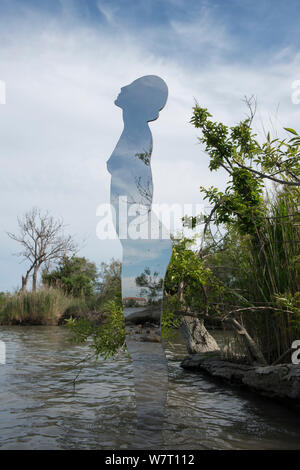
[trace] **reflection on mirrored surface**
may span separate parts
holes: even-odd
[[[164,350],[161,343],[160,324],[163,295],[163,282],[170,259],[172,249],[170,239],[166,238],[164,229],[152,210],[153,188],[151,166],[152,144],[152,134],[148,123],[157,119],[167,100],[168,92],[167,84],[159,77],[151,75],[139,78],[123,88],[114,103],[123,110],[124,129],[114,150],[107,163],[107,168],[111,175],[111,188],[110,197],[116,231],[121,242],[123,250],[122,273],[122,298],[126,327],[126,343],[132,359],[135,377],[137,420],[137,447],[146,445],[149,434],[156,434],[158,447],[162,442],[161,431],[163,423],[168,381],[167,374],[167,365]],[[151,375],[152,379],[152,387],[146,379]]]

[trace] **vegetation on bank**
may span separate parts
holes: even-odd
[[[57,325],[68,310],[75,307],[81,309],[78,299],[68,296],[60,289],[42,289],[35,292],[18,292],[14,294],[7,294],[3,296],[0,308],[0,324],[14,325],[18,324]]]
[[[102,263],[99,271],[94,263],[90,262],[83,257],[70,257],[64,256],[53,270],[44,270],[42,277],[42,284],[38,290],[26,291],[22,289],[18,292],[12,293],[0,293],[0,324],[20,324],[51,325],[64,324],[65,320],[69,318],[86,320],[96,324],[103,322],[108,312],[106,305],[108,301],[116,297],[120,298],[120,262],[113,260],[108,264]]]
[[[290,361],[290,350],[293,340],[300,338],[300,244],[300,216],[299,212],[300,196],[300,157],[299,153],[300,137],[294,129],[286,128],[289,137],[283,140],[271,138],[268,132],[265,143],[259,144],[251,128],[255,113],[254,101],[248,99],[249,117],[234,127],[229,128],[221,123],[213,122],[208,111],[196,104],[193,111],[192,124],[202,132],[201,140],[209,157],[209,167],[211,171],[225,170],[229,176],[225,191],[213,187],[200,189],[211,205],[211,213],[204,217],[204,229],[202,242],[198,254],[202,267],[209,269],[209,283],[206,275],[201,282],[202,295],[198,295],[200,312],[210,319],[215,317],[236,326],[236,331],[245,338],[248,334],[267,364],[284,360]],[[197,229],[197,218],[192,218],[188,221]]]

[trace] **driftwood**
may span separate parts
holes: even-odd
[[[206,313],[192,314],[182,311],[183,312],[178,311],[177,314],[182,316],[181,330],[186,340],[189,354],[192,354],[206,352],[221,350],[213,337],[208,332],[204,325],[204,320],[210,318]],[[234,330],[242,339],[246,349],[249,361],[255,365],[267,365],[267,362],[260,348],[249,334],[244,326],[235,318],[220,318],[221,321],[226,323],[231,326]],[[244,310],[245,309],[240,309],[237,311]],[[217,316],[212,318],[218,318]]]
[[[189,316],[182,316],[181,330],[186,340],[187,347],[188,353],[193,354],[203,352],[217,351],[220,349],[217,343],[213,337],[209,333],[205,327],[203,320],[197,317]]]
[[[237,334],[241,336],[245,345],[246,346],[249,358],[253,364],[262,365],[267,365],[267,362],[264,357],[263,354],[258,346],[249,334],[242,324],[239,323],[236,319],[232,318],[229,320]]]

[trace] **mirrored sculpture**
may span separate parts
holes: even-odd
[[[157,119],[167,100],[168,90],[166,83],[158,76],[151,75],[142,77],[123,87],[115,102],[123,111],[124,130],[107,164],[107,168],[111,175],[111,190],[110,197],[116,231],[121,242],[123,251],[122,270],[122,298],[126,329],[126,343],[132,359],[135,379],[137,426],[136,447],[146,447],[148,442],[160,446],[162,442],[162,430],[168,385],[167,363],[161,340],[161,316],[164,278],[170,260],[172,248],[170,240],[164,228],[152,210],[153,188],[151,166],[152,144],[152,135],[148,123]]]

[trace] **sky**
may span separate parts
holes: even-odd
[[[67,234],[72,234],[80,247],[80,255],[98,264],[122,256],[119,240],[99,240],[96,232],[99,219],[99,205],[109,202],[110,176],[105,166],[122,131],[122,114],[114,104],[121,87],[144,75],[160,75],[169,87],[168,101],[158,120],[150,124],[154,141],[152,159],[155,203],[203,204],[199,187],[215,185],[222,188],[226,181],[224,173],[209,173],[207,156],[197,140],[198,131],[189,124],[195,99],[210,111],[214,119],[233,126],[246,116],[247,110],[243,101],[245,96],[256,95],[258,106],[255,127],[261,140],[269,129],[272,135],[284,136],[283,126],[298,129],[300,105],[292,101],[293,85],[300,77],[300,1],[263,0],[259,1],[237,0],[85,0],[0,0],[0,80],[6,84],[6,104],[0,104],[0,189],[0,292],[19,288],[26,265],[16,255],[19,246],[8,237],[6,232],[17,232],[17,218],[35,206],[65,220]]]

